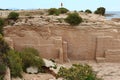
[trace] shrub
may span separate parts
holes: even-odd
[[[62,77],[67,80],[100,80],[102,79],[97,78],[96,74],[89,65],[82,65],[78,64],[77,66],[77,64],[73,64],[71,68],[67,69],[68,68],[61,67],[59,71],[57,76],[60,77]]]
[[[4,21],[1,17],[0,20],[0,34],[4,35],[3,34],[3,29]]]
[[[6,73],[6,65],[2,62],[0,62],[0,80],[4,80],[4,77]]]
[[[84,11],[87,13],[92,13],[92,11],[88,9]]]
[[[82,10],[80,11],[78,12],[85,12]]]
[[[54,8],[50,8],[48,11],[49,15],[59,15],[60,13],[58,9]]]
[[[74,13],[78,13],[77,10],[74,10]]]
[[[40,67],[44,66],[44,62],[42,58],[39,56],[38,57],[39,53],[39,52],[33,48],[26,48],[22,50],[20,54],[20,55],[22,59],[23,67],[23,69],[26,73],[26,68],[31,67],[29,66],[34,66],[39,68],[39,71],[42,71],[42,68]]]
[[[0,80],[4,80],[4,76],[2,75],[0,75]]]
[[[8,61],[8,65],[9,65],[11,71],[11,75],[14,77],[22,77],[21,72],[22,74],[23,69],[22,71],[22,61],[20,57],[18,52],[13,50],[10,50],[7,54]]]
[[[54,15],[58,16],[60,14],[60,10],[59,12],[58,8]]]
[[[61,14],[67,13],[69,10],[65,8],[60,8],[58,9]]]
[[[3,54],[8,52],[10,49],[9,45],[6,43],[1,34],[0,36],[0,55],[4,55]]]
[[[66,19],[65,17],[65,21],[71,25],[78,25],[82,22],[82,18],[80,17],[78,13],[70,13],[67,17]]]
[[[17,20],[19,16],[19,14],[15,12],[11,12],[10,14],[9,12],[8,19]]]
[[[4,63],[0,63],[0,75],[5,75],[6,69],[6,65]]]
[[[4,25],[4,21],[1,17],[0,19],[0,26],[3,26]]]
[[[101,7],[97,8],[97,9],[94,13],[96,14],[105,15],[105,8],[104,7]]]

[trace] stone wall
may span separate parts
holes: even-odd
[[[99,63],[102,59],[104,61],[115,62],[119,62],[120,58],[118,55],[120,55],[119,51],[120,47],[120,42],[119,29],[115,28],[116,29],[107,28],[109,29],[89,28],[81,28],[79,29],[75,28],[71,28],[63,26],[49,27],[35,27],[30,29],[30,26],[29,28],[24,26],[23,28],[23,26],[14,30],[14,26],[13,28],[8,28],[7,27],[5,36],[8,37],[10,37],[13,41],[14,48],[17,50],[20,50],[25,47],[33,47],[37,49],[42,57],[50,59],[59,59],[61,62],[71,60],[97,60]],[[118,58],[115,60],[111,58],[116,58],[114,57]]]

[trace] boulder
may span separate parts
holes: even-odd
[[[26,69],[27,73],[29,73],[33,74],[38,73],[38,68],[36,67],[29,67]]]
[[[49,60],[45,59],[42,60],[45,62],[45,66],[48,67],[54,67],[55,65],[55,63]]]

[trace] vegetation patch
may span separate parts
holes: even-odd
[[[6,65],[5,64],[0,62],[0,80],[4,80],[4,76],[6,72]]]
[[[96,74],[89,65],[83,65],[77,64],[73,64],[71,68],[68,69],[64,67],[61,67],[58,73],[58,77],[61,77],[65,79],[66,80],[103,80],[99,78],[98,79]]]
[[[87,13],[92,13],[92,11],[88,9],[84,11]]]
[[[55,8],[51,8],[48,10],[48,14],[51,15],[57,15],[58,17],[59,14],[63,14],[68,12],[69,10],[65,8],[58,8],[60,9]]]
[[[10,68],[11,72],[11,76],[16,77],[22,77],[22,70],[23,72],[22,67],[22,61],[19,55],[19,52],[12,50],[11,50],[7,53],[8,65]]]
[[[6,40],[4,40],[2,35],[0,35],[0,55],[2,56],[10,50],[10,49],[9,45],[4,41]]]
[[[4,35],[3,34],[3,27],[5,22],[4,19],[0,18],[0,34]]]
[[[48,14],[51,15],[59,15],[60,13],[58,9],[54,8],[50,8],[48,11]]]
[[[22,60],[23,65],[23,69],[26,73],[26,69],[29,67],[33,66],[34,67],[38,67],[39,71],[40,72],[44,71],[42,70],[42,66],[44,66],[44,61],[43,60],[39,55],[39,53],[36,49],[32,48],[27,48],[23,49],[20,53],[20,56]]]
[[[72,13],[68,14],[67,18],[65,18],[65,21],[71,25],[73,26],[78,25],[82,22],[82,18],[80,17],[78,13]]]
[[[17,20],[19,17],[19,13],[15,12],[11,12],[10,14],[9,12],[8,19]]]
[[[93,13],[97,14],[102,15],[104,16],[105,14],[105,10],[107,10],[103,7],[101,7],[97,8],[97,10]]]
[[[67,13],[69,10],[65,8],[61,7],[63,8],[60,8],[58,9],[61,14]]]

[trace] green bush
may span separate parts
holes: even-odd
[[[11,12],[10,14],[9,12],[8,19],[17,20],[19,17],[19,13],[13,12]]]
[[[6,73],[6,65],[4,63],[0,62],[0,80],[4,80],[4,77]]]
[[[65,8],[60,8],[58,9],[61,14],[67,13],[69,10]]]
[[[101,15],[105,15],[105,8],[104,7],[101,7],[97,8],[97,10],[93,13]]]
[[[49,15],[59,15],[60,13],[58,9],[54,8],[50,8],[48,11]]]
[[[22,59],[23,67],[23,69],[26,73],[26,68],[31,67],[29,66],[34,66],[39,68],[39,72],[42,71],[42,68],[40,67],[44,66],[44,62],[42,58],[39,56],[39,52],[33,48],[26,48],[22,50],[20,54],[20,55]]]
[[[96,74],[89,65],[82,65],[78,64],[77,66],[77,64],[73,64],[71,68],[67,69],[68,68],[61,67],[59,71],[57,76],[60,77],[62,77],[67,80],[100,80],[102,79],[97,78]]]
[[[8,64],[10,68],[11,72],[11,76],[16,77],[22,77],[22,70],[23,72],[22,67],[22,61],[19,55],[19,52],[12,50],[11,50],[7,53],[8,63]]]
[[[87,13],[92,13],[92,11],[88,9],[84,11]]]
[[[0,80],[4,80],[4,76],[2,75],[0,75]]]
[[[0,20],[0,34],[4,35],[3,34],[3,29],[4,21],[1,17]]]
[[[6,65],[4,63],[0,63],[0,75],[5,75],[6,69]]]
[[[0,18],[0,26],[3,26],[4,24],[4,19]]]
[[[54,15],[58,16],[60,14],[60,10],[59,12],[58,8]]]
[[[69,10],[65,8],[60,8],[58,9],[54,8],[50,8],[48,11],[49,15],[57,15],[67,13]]]
[[[8,52],[10,49],[9,45],[6,43],[1,34],[0,37],[0,55],[2,55]]]
[[[78,12],[85,12],[82,10],[80,11]]]
[[[68,14],[67,18],[65,18],[65,21],[71,25],[74,25],[72,26],[77,25],[78,25],[82,22],[82,18],[80,17],[78,13],[72,13]]]

